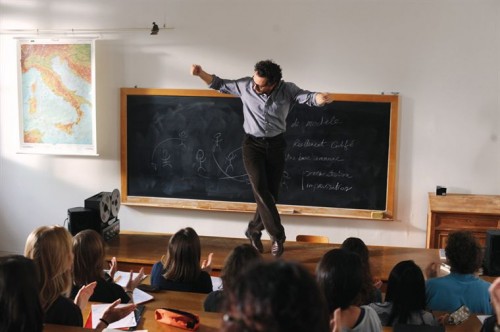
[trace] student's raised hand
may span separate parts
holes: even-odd
[[[211,267],[212,261],[213,253],[209,253],[208,258],[202,261],[201,268],[204,272],[205,271],[210,274],[212,270],[212,265]]]
[[[144,278],[144,268],[141,268],[138,274],[134,279],[133,276],[133,271],[130,271],[130,274],[129,279],[125,288],[126,291],[128,292],[132,291],[141,283]]]
[[[116,257],[112,257],[112,258],[109,264],[109,274],[112,280],[113,279],[114,281],[114,276],[117,271],[117,262]]]
[[[97,283],[95,281],[93,282],[88,284],[81,287],[76,296],[74,300],[74,302],[82,311],[87,306],[89,299],[92,295],[95,289]]]
[[[116,306],[121,303],[120,298],[114,302],[107,308],[103,314],[102,319],[97,326],[97,329],[100,330],[107,327],[108,325],[117,321],[127,316],[136,309],[136,304],[130,304],[120,307]]]

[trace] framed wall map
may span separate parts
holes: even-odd
[[[66,39],[27,39],[18,41],[19,114],[19,153],[30,153],[72,155],[97,155],[96,140],[95,74],[95,67],[94,54],[95,43],[94,39],[64,38]]]

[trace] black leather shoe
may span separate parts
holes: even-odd
[[[260,238],[260,234],[256,233],[250,234],[249,230],[247,229],[245,233],[245,236],[250,240],[251,244],[259,253],[263,253],[263,245]]]
[[[280,257],[283,254],[284,250],[284,241],[273,241],[271,249],[271,254],[276,257]]]

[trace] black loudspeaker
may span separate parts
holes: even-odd
[[[79,232],[86,229],[92,229],[101,234],[101,222],[99,212],[95,210],[83,207],[76,207],[68,209],[68,229],[73,236]]]
[[[484,261],[484,272],[489,276],[500,276],[500,230],[488,230],[486,233],[486,243]]]

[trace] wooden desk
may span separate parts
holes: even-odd
[[[479,195],[449,194],[445,196],[438,196],[433,193],[429,193],[429,206],[427,228],[427,248],[445,248],[449,233],[458,230],[464,230],[472,232],[482,246],[485,246],[486,231],[492,229],[500,229],[500,195]]]
[[[157,308],[168,307],[172,307],[196,313],[200,316],[200,332],[214,332],[219,330],[221,323],[222,315],[218,313],[211,313],[203,312],[202,305],[207,294],[177,292],[171,291],[160,291],[162,292],[152,293],[155,297],[152,301],[145,303],[145,309],[138,325],[138,329],[146,329],[150,332],[168,332],[181,331],[180,329],[157,323],[154,317],[154,313]],[[481,323],[474,314],[468,320],[458,326],[446,325],[446,332],[462,332],[479,331],[481,327]],[[90,330],[82,327],[70,327],[58,325],[47,324],[44,329],[45,332],[85,332]],[[90,310],[90,304],[83,313],[84,319],[88,317]],[[392,327],[383,327],[383,332],[393,332]]]
[[[159,291],[161,292],[151,293],[155,298],[151,301],[144,303],[145,307],[143,314],[139,323],[137,329],[145,329],[151,332],[160,332],[181,331],[181,329],[173,327],[160,323],[156,322],[155,317],[155,310],[159,308],[168,307],[184,310],[200,315],[200,327],[198,331],[203,332],[212,332],[219,331],[222,320],[222,314],[218,313],[209,313],[203,311],[203,303],[207,295],[205,294],[168,291]],[[69,327],[58,325],[46,324],[44,331],[51,332],[82,332],[89,331],[89,329],[74,327]],[[84,321],[86,321],[91,309],[89,304],[83,312]]]
[[[150,273],[152,265],[157,262],[165,253],[171,234],[147,233],[142,233],[122,231],[120,235],[107,242],[107,260],[117,257],[119,270],[125,271],[130,270],[138,271],[141,266],[145,268],[146,273]],[[369,246],[370,257],[373,268],[372,274],[383,281],[387,281],[390,272],[394,265],[403,260],[414,260],[423,270],[430,262],[440,262],[438,249],[393,247],[385,246]],[[287,241],[282,259],[299,262],[305,266],[311,273],[315,272],[316,266],[320,259],[327,251],[340,246],[339,244],[323,244]],[[202,251],[202,257],[206,257],[210,252],[214,253],[212,265],[215,276],[223,267],[224,260],[231,250],[238,245],[250,242],[245,238],[229,238],[200,236]],[[262,240],[265,248],[264,259],[275,259],[270,253],[270,240]]]

